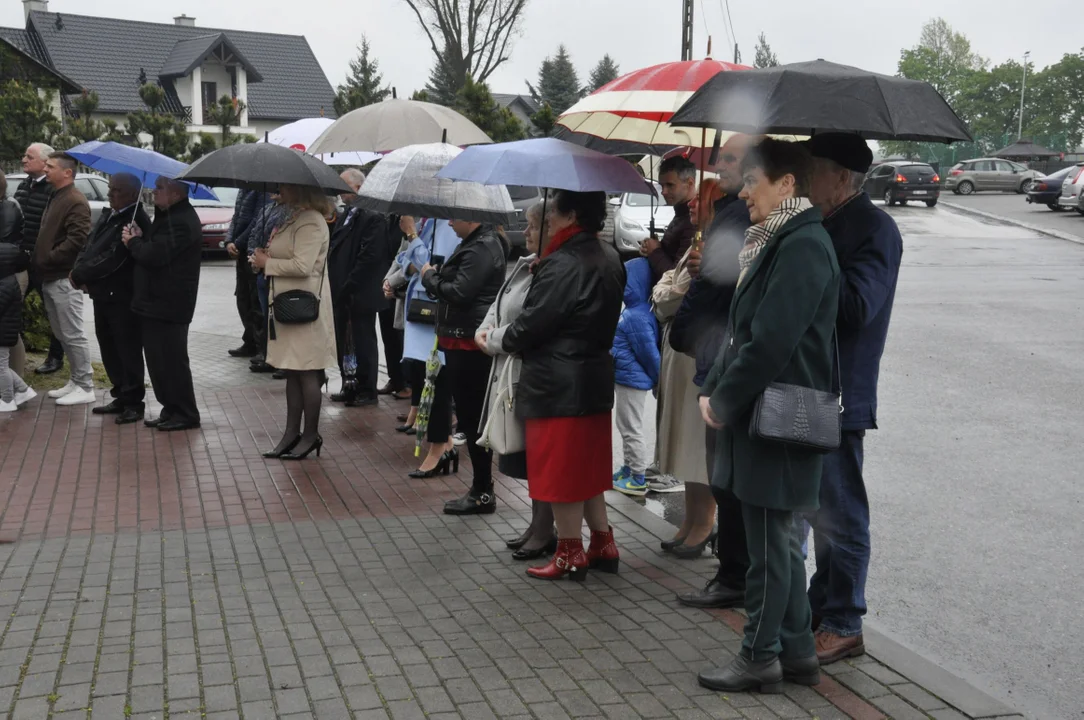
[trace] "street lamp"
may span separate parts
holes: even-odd
[[[1022,139],[1022,130],[1024,107],[1024,102],[1026,82],[1028,59],[1030,55],[1030,51],[1026,51],[1024,55],[1023,72],[1021,88],[1020,111],[1019,115],[1018,136],[1018,140]]]

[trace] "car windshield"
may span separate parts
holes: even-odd
[[[541,195],[537,187],[528,187],[508,185],[507,189],[512,200],[515,201],[520,201],[532,199],[541,196]]]
[[[625,197],[625,205],[633,207],[644,207],[653,205],[657,206],[662,204],[660,197],[653,197],[647,194],[629,193]],[[661,193],[661,185],[655,184],[656,193]]]
[[[212,189],[219,200],[201,199],[195,199],[191,200],[191,205],[199,207],[234,207],[239,191],[237,188],[225,187],[213,187]]]
[[[1075,170],[1078,170],[1080,166],[1070,166],[1046,176],[1046,179],[1061,179],[1067,177],[1069,173]]]

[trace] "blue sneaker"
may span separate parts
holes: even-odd
[[[648,490],[646,481],[643,475],[631,475],[614,481],[614,489],[619,492],[626,495],[637,497],[645,496]]]
[[[622,466],[613,476],[613,484],[615,489],[621,481],[630,477],[631,477],[631,469],[627,466]]]

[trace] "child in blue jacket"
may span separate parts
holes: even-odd
[[[612,352],[615,364],[615,411],[616,425],[623,441],[624,465],[613,477],[614,489],[627,495],[642,496],[648,491],[644,473],[651,458],[644,437],[644,407],[648,394],[657,386],[660,370],[659,328],[650,304],[652,285],[651,269],[647,258],[636,258],[625,263],[627,278],[624,294],[624,307],[615,335]]]

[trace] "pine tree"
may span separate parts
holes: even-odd
[[[775,67],[779,65],[778,59],[768,42],[765,33],[761,32],[758,38],[758,42],[756,46],[755,54],[754,67],[759,68]]]
[[[185,123],[172,115],[161,111],[165,98],[165,92],[158,84],[146,83],[140,89],[139,94],[147,109],[127,114],[127,131],[137,137],[142,133],[151,137],[151,149],[176,159],[180,158],[187,151],[189,140]]]
[[[475,124],[496,142],[504,142],[526,138],[526,132],[522,125],[511,111],[498,105],[493,98],[488,86],[483,82],[476,82],[468,75],[466,81],[457,96],[456,109]]]
[[[340,117],[352,110],[385,100],[391,93],[390,87],[382,86],[383,79],[379,71],[379,61],[370,58],[370,46],[367,39],[363,34],[358,50],[358,57],[350,62],[350,73],[345,83],[338,86],[334,106],[336,112]]]
[[[40,95],[35,84],[15,79],[9,79],[0,84],[0,137],[0,161],[17,161],[22,155],[28,145],[34,142],[50,142],[60,129],[60,124],[53,112],[52,105],[57,95],[52,90]]]
[[[590,91],[593,92],[610,82],[618,78],[620,74],[619,67],[610,55],[606,53],[591,73],[590,77],[589,86]]]
[[[541,105],[549,104],[555,114],[559,115],[573,105],[583,96],[584,92],[580,85],[577,73],[565,46],[561,44],[555,57],[545,59],[540,68],[537,88],[527,83],[534,100]]]
[[[238,98],[232,98],[228,95],[223,95],[218,101],[208,112],[210,119],[221,128],[221,146],[225,147],[236,143],[231,132],[231,128],[240,124],[240,119],[246,107],[245,103]]]
[[[424,89],[430,102],[450,107],[454,106],[460,88],[450,64],[448,52],[444,52],[441,59],[435,64],[431,71],[428,83]]]
[[[552,107],[546,102],[531,118],[532,123],[540,136],[551,136],[556,123],[557,116]]]

